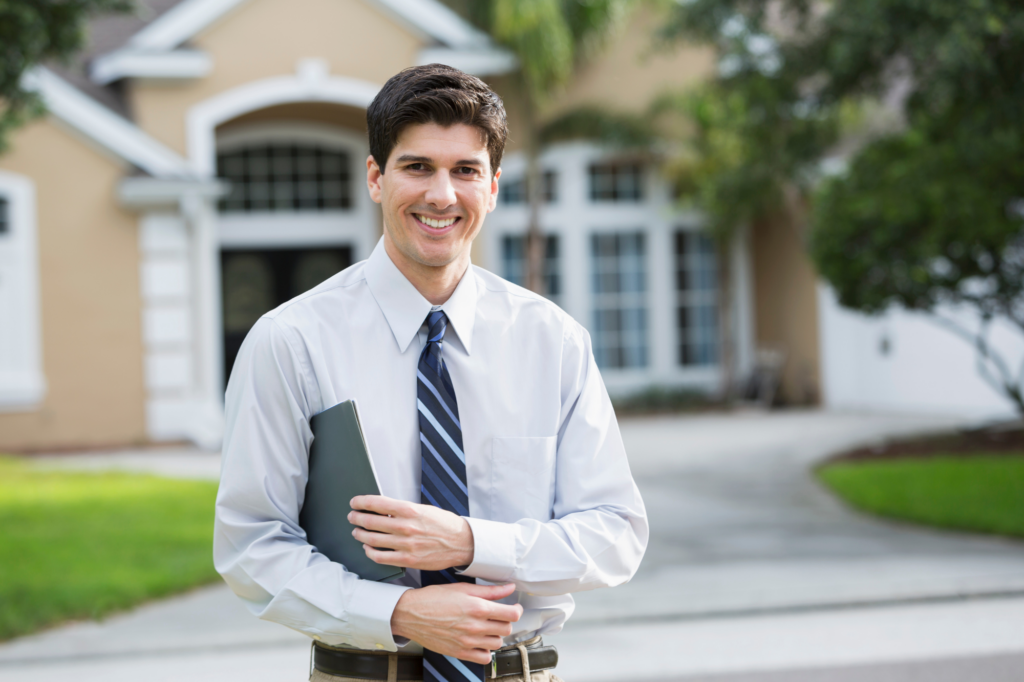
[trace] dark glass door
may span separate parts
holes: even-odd
[[[240,250],[225,250],[221,252],[221,279],[224,345],[225,386],[243,340],[250,329],[263,314],[317,285],[352,264],[352,248],[345,246],[318,249]]]

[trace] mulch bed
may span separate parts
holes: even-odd
[[[894,440],[882,444],[855,449],[830,458],[828,462],[847,461],[886,460],[898,458],[926,458],[938,456],[958,456],[967,457],[981,455],[989,456],[998,455],[1024,457],[1024,422],[1020,421],[977,429],[965,430],[946,434]]]

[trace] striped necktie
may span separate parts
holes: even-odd
[[[421,451],[421,502],[447,510],[461,516],[469,516],[466,466],[458,408],[451,379],[442,358],[442,344],[448,321],[444,312],[439,310],[430,312],[427,318],[428,340],[419,360],[417,375],[417,390]],[[459,682],[483,680],[485,666],[424,650],[424,682]],[[421,571],[422,586],[460,582],[474,582],[474,578],[458,575],[454,568],[437,571]]]

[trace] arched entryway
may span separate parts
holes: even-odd
[[[216,131],[216,175],[231,182],[231,192],[219,200],[217,226],[220,274],[221,335],[225,386],[245,335],[262,314],[301,294],[370,253],[379,233],[377,211],[365,191],[364,170],[368,149],[362,124],[366,113],[354,107],[322,103],[292,103],[255,111],[219,126]]]

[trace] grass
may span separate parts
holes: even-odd
[[[818,470],[819,478],[835,492],[855,507],[881,516],[951,529],[1024,537],[1024,456],[990,455],[978,453],[969,457],[938,455],[926,458],[901,458],[887,461],[871,460],[833,462]]]
[[[216,483],[164,479],[151,476],[117,473],[76,473],[38,470],[19,460],[0,458],[0,641],[67,620],[94,619],[156,597],[166,595],[217,579],[210,554]]]

